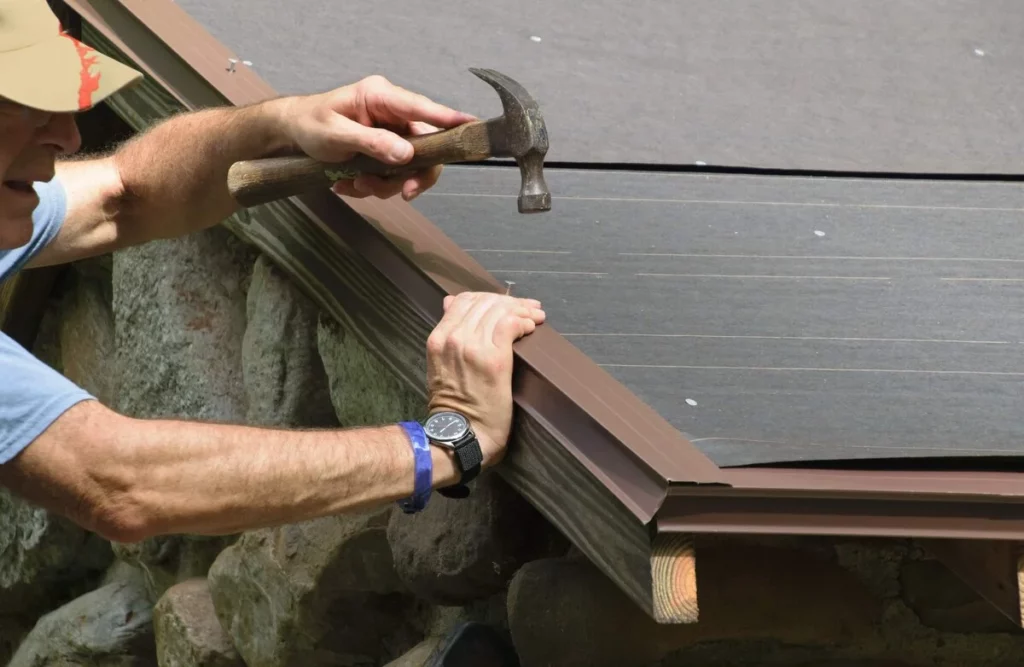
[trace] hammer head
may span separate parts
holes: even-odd
[[[512,156],[519,166],[521,174],[521,188],[518,200],[519,213],[548,212],[551,208],[551,195],[544,178],[543,167],[544,158],[549,148],[548,135],[543,117],[536,101],[520,84],[511,78],[492,69],[470,68],[472,73],[492,86],[498,94],[505,112],[499,121],[491,125],[491,143],[496,155]]]

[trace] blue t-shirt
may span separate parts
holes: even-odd
[[[0,333],[0,465],[4,464],[23,450],[63,413],[73,405],[93,397],[54,369],[36,358],[28,351],[5,334]],[[13,250],[0,250],[0,282],[11,277],[47,246],[56,236],[65,218],[66,210],[66,194],[57,178],[45,183],[37,182],[34,186],[41,200],[33,215],[33,233],[29,244]]]

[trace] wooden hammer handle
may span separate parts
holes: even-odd
[[[305,156],[292,156],[268,158],[236,162],[228,171],[228,188],[235,200],[244,207],[248,207],[330,186],[337,180],[352,179],[363,173],[388,177],[408,173],[428,167],[455,162],[481,160],[493,156],[489,130],[490,121],[472,121],[456,127],[428,134],[405,137],[414,147],[413,159],[402,165],[390,165],[362,154],[342,163],[327,163]]]

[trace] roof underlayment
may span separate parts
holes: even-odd
[[[573,2],[541,0],[447,0],[443,5],[382,0],[356,11],[328,0],[306,0],[284,3],[273,0],[177,0],[179,4],[281,93],[317,92],[375,72],[446,103],[484,115],[501,109],[492,91],[465,71],[470,66],[494,68],[520,81],[538,99],[550,129],[550,161],[588,163],[706,164],[715,166],[889,172],[1020,173],[1024,147],[1024,41],[1024,16],[1016,0],[969,1],[863,0],[856,2],[779,2],[772,0],[658,0]]]

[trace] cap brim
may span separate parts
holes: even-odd
[[[83,111],[90,108],[112,94],[142,79],[142,74],[87,46],[67,35],[62,34],[25,48],[0,54],[0,70],[5,74],[0,80],[0,96],[35,109],[59,113]]]

